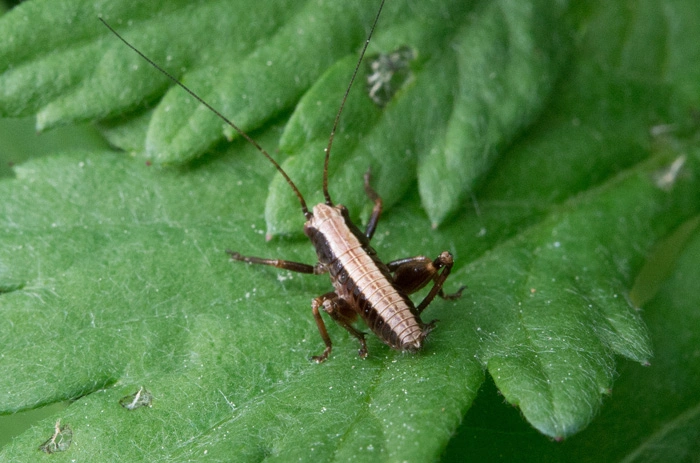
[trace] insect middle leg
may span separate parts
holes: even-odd
[[[361,347],[357,354],[362,358],[367,357],[367,348],[363,333],[352,326],[356,314],[350,305],[343,299],[339,297],[333,292],[329,292],[312,300],[312,312],[322,338],[326,346],[322,354],[317,356],[313,356],[311,359],[318,363],[325,361],[331,352],[332,344],[319,310],[321,308],[333,318],[338,324],[344,328],[359,340]]]
[[[453,258],[451,254],[445,251],[440,254],[436,259],[432,260],[424,256],[420,256],[396,260],[387,264],[389,271],[393,273],[395,284],[408,294],[415,292],[426,286],[430,281],[434,282],[433,286],[428,294],[416,308],[420,314],[432,301],[436,295],[447,300],[453,300],[460,297],[462,292],[466,287],[462,286],[456,293],[450,294],[445,294],[442,287],[450,273],[453,265]]]

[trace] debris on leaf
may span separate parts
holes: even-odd
[[[58,452],[62,452],[67,450],[71,444],[72,440],[73,432],[69,425],[60,426],[60,418],[56,423],[53,435],[38,448],[40,450],[48,454],[52,454]]]
[[[123,407],[130,411],[142,407],[146,406],[151,407],[153,400],[153,395],[147,390],[143,387],[140,387],[136,393],[128,395],[120,399],[119,403]]]
[[[378,106],[383,107],[390,102],[395,94],[411,77],[410,62],[415,59],[416,55],[414,50],[405,45],[390,53],[375,55],[367,58],[367,66],[370,73],[367,77],[367,90],[370,97]]]

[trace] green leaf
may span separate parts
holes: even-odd
[[[285,163],[293,179],[318,191],[322,152],[342,90],[347,86],[356,56],[375,11],[363,2],[297,2],[233,3],[234,15],[221,15],[224,1],[193,5],[187,2],[153,3],[122,1],[105,6],[84,1],[65,1],[57,4],[52,0],[50,13],[46,1],[35,1],[17,8],[0,21],[0,35],[14,38],[0,53],[0,62],[6,61],[10,67],[0,68],[0,114],[11,115],[38,113],[37,126],[42,129],[77,120],[103,118],[111,141],[129,150],[145,152],[147,158],[158,163],[184,163],[202,154],[219,140],[236,136],[236,132],[186,93],[142,60],[96,20],[99,16],[113,25],[131,42],[247,133],[292,107],[301,96],[309,103],[298,106],[288,132],[305,134],[305,140],[285,141],[280,149],[305,160]],[[455,211],[481,180],[508,141],[538,114],[553,85],[565,48],[566,21],[561,20],[567,3],[480,2],[474,5],[458,0],[405,4],[393,1],[385,7],[372,49],[385,54],[406,46],[417,56],[407,83],[382,112],[375,108],[371,117],[353,119],[351,105],[372,105],[366,93],[355,90],[337,136],[347,140],[334,154],[332,183],[352,210],[358,210],[363,201],[349,182],[372,165],[376,180],[388,185],[385,202],[388,209],[404,195],[417,175],[423,202],[435,226]],[[268,199],[268,233],[293,233],[288,203],[279,199],[276,191],[287,186],[279,182]],[[165,92],[153,111],[135,123],[112,117],[156,100]],[[191,38],[202,36],[207,40],[194,42]],[[21,18],[38,18],[30,24]],[[325,110],[322,118],[316,108]]]
[[[2,158],[5,162],[0,163],[0,178],[13,176],[12,166],[31,158],[51,154],[59,150],[69,150],[77,146],[98,150],[106,149],[108,145],[96,130],[88,125],[78,126],[69,126],[55,130],[41,136],[37,135],[28,119],[0,119],[2,126],[2,137],[0,137],[0,151]]]
[[[647,169],[563,205],[562,211],[553,211],[545,221],[494,250],[469,269],[476,299],[473,314],[478,331],[482,333],[480,357],[506,399],[520,406],[527,419],[544,434],[561,437],[573,434],[588,424],[602,400],[601,394],[611,390],[614,373],[614,353],[646,364],[651,355],[647,334],[640,317],[624,295],[644,257],[644,252],[658,237],[658,227],[668,230],[679,223],[668,223],[666,217],[657,215],[659,210],[668,206],[668,196],[652,182]],[[697,189],[680,193],[699,200]],[[504,287],[510,288],[508,297],[496,297]],[[637,204],[641,197],[645,198],[644,205]],[[498,264],[508,262],[506,269]]]
[[[450,90],[453,100],[447,121],[437,130],[439,134],[426,154],[420,157],[418,165],[418,178],[422,201],[434,227],[442,223],[448,215],[458,210],[495,162],[505,146],[512,141],[514,136],[538,116],[553,87],[563,61],[568,30],[562,17],[568,3],[545,1],[523,2],[522,1],[482,2],[479,13],[463,27],[455,39],[448,59],[457,64]]]
[[[697,262],[700,255],[700,236],[696,219],[691,226],[696,230],[687,246],[683,246],[681,256],[670,278],[651,302],[646,306],[645,315],[649,325],[655,348],[655,355],[650,368],[643,369],[630,365],[622,365],[629,374],[620,379],[614,398],[590,431],[591,436],[602,434],[612,419],[621,417],[631,424],[617,442],[611,442],[605,451],[611,458],[626,462],[671,461],[691,461],[697,453],[697,443],[700,436],[700,412],[697,399],[697,386],[700,382],[700,364],[697,353],[700,337],[698,328],[700,321],[697,310],[700,301],[696,288],[699,275]],[[580,441],[572,441],[571,451],[577,451],[581,454],[589,454],[594,447],[593,440],[584,433]],[[648,405],[642,407],[628,407],[629,399]],[[616,400],[618,392],[624,400]]]
[[[481,2],[468,12],[463,2],[441,2],[440,8],[430,7],[406,24],[394,24],[377,33],[375,41],[386,50],[395,50],[404,45],[416,50],[419,61],[409,82],[381,112],[376,109],[365,95],[352,95],[346,106],[339,132],[344,142],[335,144],[331,172],[332,188],[342,193],[343,203],[352,210],[359,210],[366,202],[355,186],[362,173],[371,167],[376,183],[384,186],[385,205],[391,206],[403,196],[417,175],[423,204],[434,227],[460,207],[491,167],[506,144],[538,114],[552,87],[561,65],[565,47],[566,22],[562,20],[566,3]],[[317,113],[320,102],[333,102],[347,84],[353,63],[351,58],[329,70],[303,98],[287,128],[281,149],[295,155],[284,164],[285,169],[299,184],[312,186],[315,198],[320,197],[320,165],[333,112],[320,119]],[[267,202],[268,234],[293,233],[288,186],[278,177]],[[306,144],[302,144],[300,134],[305,134]],[[444,20],[448,7],[450,21]],[[320,127],[315,126],[318,120],[325,121]]]
[[[328,325],[335,349],[327,364],[308,362],[323,346],[310,313],[309,299],[329,290],[328,280],[227,261],[226,247],[246,254],[315,262],[312,248],[292,240],[265,242],[267,232],[281,233],[304,222],[288,186],[267,186],[276,173],[250,145],[218,146],[208,157],[168,170],[107,151],[69,151],[15,165],[15,177],[0,180],[0,410],[6,414],[47,404],[74,402],[42,421],[1,449],[0,460],[33,462],[61,420],[72,432],[70,447],[49,457],[58,460],[434,460],[440,455],[483,383],[486,369],[505,399],[516,406],[529,423],[547,436],[561,439],[582,430],[596,416],[619,374],[620,384],[634,364],[616,364],[616,356],[654,366],[648,332],[629,290],[655,243],[700,212],[700,153],[692,114],[698,91],[687,84],[692,72],[677,77],[665,74],[665,50],[678,62],[697,53],[698,45],[680,38],[700,25],[698,6],[670,1],[664,11],[673,27],[663,28],[645,14],[651,2],[625,7],[594,2],[567,12],[580,30],[561,82],[554,89],[543,116],[521,135],[472,193],[472,206],[454,211],[439,229],[429,230],[434,217],[424,213],[410,174],[422,162],[417,149],[435,144],[435,135],[416,122],[450,119],[451,106],[410,105],[412,91],[427,102],[435,97],[429,82],[448,87],[459,65],[448,58],[464,33],[460,15],[452,15],[445,30],[412,28],[409,14],[391,2],[384,18],[408,18],[388,24],[383,36],[380,27],[371,54],[384,53],[405,44],[442,40],[443,54],[417,57],[410,65],[411,75],[383,109],[363,97],[360,84],[349,101],[331,159],[331,194],[359,214],[364,199],[360,176],[371,166],[376,189],[395,206],[387,211],[372,244],[384,260],[452,251],[457,262],[445,288],[449,292],[467,283],[465,295],[454,303],[437,300],[425,312],[426,319],[441,319],[424,351],[403,356],[369,337],[369,359],[356,357],[357,342],[336,325]],[[326,139],[316,133],[331,122],[358,44],[348,40],[346,50],[319,72],[283,132],[273,125],[254,137],[293,155],[285,164],[303,190],[319,188],[319,162]],[[502,451],[537,460],[560,457],[588,430],[559,447],[544,442],[530,456],[513,432]],[[130,134],[147,134],[144,122],[154,118],[146,109],[133,112],[140,120],[113,121],[112,138],[139,149]],[[372,141],[376,146],[410,138],[413,152],[356,148]],[[669,411],[669,420],[693,426],[693,403]],[[153,395],[150,405],[129,410],[121,405],[142,389]],[[645,56],[640,37],[653,37],[668,44],[663,50]],[[0,20],[0,29],[33,6],[28,1]],[[469,5],[464,17],[479,18],[489,3]],[[655,357],[665,362],[669,378],[682,368],[668,363],[671,355]],[[683,349],[682,339],[669,335],[670,353]],[[653,436],[648,419],[635,436]],[[316,145],[308,160],[292,153]],[[174,18],[200,10],[173,7]],[[633,442],[620,443],[614,455],[623,454]],[[440,17],[432,3],[415,4]],[[634,455],[645,455],[663,433]],[[503,147],[515,134],[503,128]],[[423,70],[438,65],[431,82]],[[288,219],[274,211],[291,205]],[[42,91],[25,91],[29,103]],[[620,408],[639,404],[631,397]],[[600,430],[590,442],[602,442]]]
[[[699,277],[700,237],[697,216],[655,250],[652,272],[660,266],[670,266],[671,277],[649,303],[645,305],[644,314],[655,350],[651,365],[644,366],[624,361],[619,366],[620,376],[615,383],[614,393],[607,400],[600,414],[587,429],[562,444],[548,442],[524,427],[517,412],[504,406],[490,383],[480,395],[448,448],[446,462],[459,461],[467,454],[480,461],[501,461],[508,458],[524,461],[568,461],[587,462],[610,461],[643,462],[691,461],[697,453],[698,434],[700,430],[697,394],[697,386],[700,382],[700,359],[696,352],[700,341],[697,282]],[[635,286],[649,285],[650,281],[640,279]],[[681,258],[677,263],[668,257],[680,253]]]
[[[17,168],[17,180],[3,182],[3,198],[13,190],[26,192],[3,210],[2,280],[23,281],[23,287],[2,295],[3,306],[10,309],[0,336],[3,346],[3,410],[19,410],[55,400],[84,396],[79,407],[69,408],[61,419],[73,429],[75,451],[97,460],[107,448],[130,460],[200,456],[205,449],[211,455],[247,451],[251,455],[305,455],[313,447],[319,456],[362,450],[369,455],[404,458],[413,453],[433,456],[443,446],[478,387],[483,373],[474,358],[448,370],[444,362],[426,362],[439,352],[431,348],[418,357],[394,353],[374,339],[370,341],[371,358],[364,362],[356,356],[356,343],[334,327],[330,328],[337,349],[328,364],[317,366],[307,359],[323,349],[308,307],[310,295],[325,291],[327,281],[262,270],[229,262],[223,250],[230,245],[256,254],[283,252],[290,259],[312,261],[307,245],[266,246],[262,234],[261,207],[265,190],[264,160],[254,155],[226,157],[187,173],[165,172],[108,153],[70,154],[45,159]],[[144,385],[153,395],[153,408],[126,411],[118,401]],[[36,428],[8,447],[6,455],[26,455],[26,445],[47,431]],[[429,421],[435,429],[416,440],[412,429]],[[137,440],[131,450],[120,449],[121,441]],[[346,443],[338,447],[335,433],[346,434]],[[27,355],[34,359],[33,368],[25,368]],[[108,433],[101,423],[120,428]],[[462,392],[458,397],[447,392],[455,387]],[[450,347],[441,354],[449,363]],[[238,200],[221,201],[221,195]],[[14,387],[31,381],[31,387]]]

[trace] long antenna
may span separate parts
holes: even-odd
[[[281,167],[264,148],[263,148],[251,137],[220,112],[200,97],[193,91],[172,75],[148,57],[125,39],[100,16],[98,19],[118,38],[125,44],[143,58],[147,62],[192,96],[193,98],[206,107],[236,131],[240,135],[260,151],[274,166],[282,175],[297,196],[301,205],[302,211],[307,220],[314,216],[309,212],[306,202],[299,190],[291,179]]]
[[[333,204],[328,191],[328,170],[330,154],[334,138],[339,122],[340,117],[347,99],[352,86],[355,80],[364,56],[378,21],[385,2],[385,0],[382,0],[367,38],[365,42],[358,61],[349,84],[347,88],[338,111],[336,115],[333,127],[330,135],[328,144],[325,150],[325,155],[323,175],[323,192],[326,204],[332,206]]]

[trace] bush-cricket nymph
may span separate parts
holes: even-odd
[[[318,262],[314,265],[283,260],[244,256],[238,252],[227,250],[232,260],[272,266],[295,272],[318,275],[328,273],[334,290],[313,299],[311,306],[314,319],[325,345],[323,352],[311,358],[318,363],[326,361],[333,346],[320,312],[326,313],[360,342],[359,356],[363,358],[367,356],[365,334],[354,327],[353,323],[359,316],[381,341],[396,350],[414,352],[422,349],[426,336],[434,329],[435,321],[422,322],[421,314],[437,295],[445,299],[457,299],[464,288],[451,295],[444,294],[442,287],[453,267],[453,256],[445,250],[435,260],[424,256],[411,257],[383,263],[370,244],[382,211],[382,200],[370,183],[370,170],[364,176],[364,190],[374,206],[365,230],[361,231],[351,220],[345,207],[332,201],[328,188],[328,169],[332,145],[342,111],[386,0],[382,0],[354,71],[337,112],[325,152],[323,171],[323,193],[325,201],[309,209],[299,189],[276,161],[254,140],[231,121],[170,74],[134,47],[103,21],[115,35],[157,69],[171,79],[235,130],[269,160],[285,179],[298,199],[305,219],[304,230],[316,250]],[[432,287],[419,305],[414,305],[408,296],[432,282]]]

